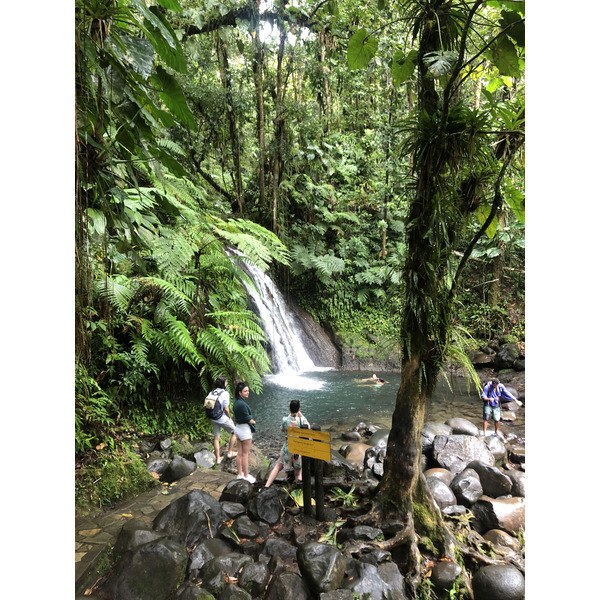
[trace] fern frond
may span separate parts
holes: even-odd
[[[97,280],[92,283],[92,288],[102,300],[107,300],[115,308],[123,312],[126,312],[130,302],[134,296],[134,292],[130,287],[130,281],[127,277],[118,276],[114,278],[107,277],[103,280]]]

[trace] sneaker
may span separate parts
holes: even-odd
[[[245,478],[242,474],[238,474],[237,477],[237,479],[245,479]]]
[[[250,473],[247,478],[243,478],[245,479],[252,484],[255,483],[256,479]]]

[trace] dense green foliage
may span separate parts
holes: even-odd
[[[523,340],[524,208],[521,135],[523,127],[523,3],[487,2],[471,25],[461,58],[459,33],[474,2],[405,1],[400,3],[343,1],[261,2],[242,0],[77,0],[76,5],[77,192],[76,199],[76,453],[93,453],[98,446],[111,448],[114,427],[131,427],[139,431],[205,435],[206,423],[197,403],[218,374],[249,381],[256,392],[270,367],[260,324],[248,309],[245,274],[230,257],[229,248],[241,250],[247,259],[276,276],[282,288],[350,345],[397,345],[401,340],[403,308],[408,298],[424,321],[440,324],[439,303],[450,293],[456,303],[449,326],[486,340],[511,332]],[[429,174],[436,204],[426,233],[439,252],[410,278],[406,277],[409,204],[418,189],[418,169],[444,145],[443,166]],[[447,113],[423,104],[416,85],[424,69],[430,89],[442,99],[444,89],[456,89]],[[437,49],[420,58],[416,34],[430,26]],[[421,287],[422,278],[438,269],[438,260],[445,264],[442,291]],[[446,85],[460,73],[460,87]],[[500,173],[507,156],[511,166]],[[441,128],[451,133],[441,141]],[[466,67],[453,70],[461,59]]]

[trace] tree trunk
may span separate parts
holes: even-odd
[[[264,55],[264,47],[259,38],[258,31],[256,28],[254,41],[255,47],[254,61],[253,65],[256,96],[257,124],[257,134],[259,150],[258,180],[259,186],[259,204],[262,208],[266,206],[265,195],[265,139],[264,130],[265,126],[264,113],[263,71]]]
[[[277,67],[276,112],[274,127],[275,145],[273,160],[273,197],[272,220],[272,231],[277,234],[278,230],[278,209],[279,199],[278,194],[280,178],[280,173],[284,127],[284,108],[283,103],[285,92],[283,84],[283,61],[286,37],[287,35],[282,23],[281,28],[278,52]]]
[[[233,175],[236,199],[238,204],[239,210],[242,215],[245,213],[245,205],[241,169],[241,151],[236,121],[233,106],[233,95],[228,57],[227,46],[221,39],[217,32],[216,39],[217,53],[221,78],[225,93],[226,106],[225,108],[228,120],[232,155],[234,166],[234,171]]]
[[[500,238],[499,245],[500,253],[493,258],[493,279],[490,294],[490,305],[494,307],[499,305],[501,294],[501,282],[505,261],[505,244]],[[499,230],[503,229],[505,225],[505,215],[501,210],[498,214],[498,226]]]

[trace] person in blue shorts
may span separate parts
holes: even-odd
[[[494,420],[495,424],[495,431],[493,435],[499,435],[499,422],[501,418],[501,399],[512,400],[518,403],[518,400],[501,384],[497,378],[492,378],[484,387],[480,398],[484,401],[483,410],[483,426],[484,436],[486,435],[488,424],[491,416]]]

